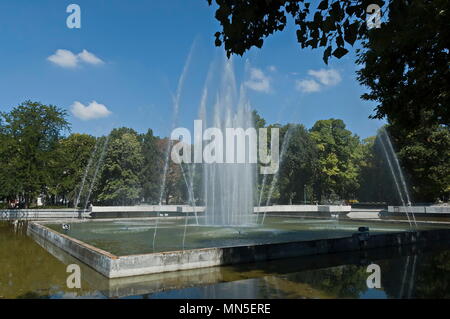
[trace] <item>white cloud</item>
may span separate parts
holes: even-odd
[[[302,92],[307,93],[311,93],[320,91],[321,87],[319,83],[318,83],[314,80],[297,80],[296,83],[296,89]]]
[[[277,70],[276,66],[272,65],[271,65],[268,67],[269,71],[274,72],[278,71]]]
[[[72,68],[76,67],[78,63],[78,59],[77,55],[73,54],[71,51],[62,49],[58,49],[55,53],[47,58],[49,61],[59,66],[67,68]]]
[[[332,86],[336,85],[341,82],[342,79],[338,71],[333,69],[325,70],[327,69],[321,69],[319,70],[309,70],[308,73],[310,75],[317,79],[319,82],[326,86]]]
[[[68,68],[74,68],[78,66],[82,62],[89,64],[95,65],[99,65],[105,63],[94,54],[84,49],[81,53],[75,54],[69,50],[62,49],[58,49],[55,53],[47,58],[51,62],[61,67]]]
[[[71,109],[72,114],[76,117],[83,120],[89,120],[101,118],[109,116],[112,112],[109,111],[105,105],[97,103],[96,101],[92,101],[88,106],[86,106],[81,103],[77,101],[75,101],[72,106]]]
[[[81,53],[78,54],[78,57],[84,62],[95,65],[101,64],[105,63],[102,60],[92,53],[84,49]]]
[[[251,89],[259,92],[263,92],[267,93],[271,91],[270,78],[263,73],[263,71],[257,68],[251,68],[250,71],[250,80],[246,81],[245,85]]]
[[[296,82],[296,89],[302,92],[307,93],[319,92],[325,87],[335,86],[342,81],[341,76],[337,70],[333,69],[321,69],[319,70],[309,70],[308,73],[312,78],[308,79],[298,80]]]

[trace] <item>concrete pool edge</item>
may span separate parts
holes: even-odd
[[[37,222],[31,222],[28,230],[52,243],[108,278],[116,278],[209,267],[236,264],[258,262],[280,259],[322,254],[326,254],[371,249],[392,246],[397,246],[448,240],[450,239],[450,229],[427,230],[414,232],[409,231],[372,235],[365,237],[362,233],[349,237],[268,244],[213,248],[206,248],[134,255],[117,256],[55,231]]]
[[[40,222],[32,222],[28,225],[27,232],[32,232],[36,235],[50,242],[59,248],[65,251],[74,257],[88,265],[103,275],[109,277],[112,261],[118,258],[118,257],[110,253],[66,235],[55,231],[45,226]]]

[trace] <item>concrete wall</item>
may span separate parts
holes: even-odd
[[[102,213],[113,213],[144,212],[183,213],[194,213],[194,207],[187,205],[140,205],[138,206],[92,206],[92,213],[99,215]],[[254,213],[284,213],[307,212],[313,213],[316,212],[334,212],[336,213],[351,212],[351,206],[325,205],[275,205],[271,206],[254,207]],[[205,208],[200,206],[195,207],[195,212],[204,212]]]
[[[342,252],[412,244],[445,241],[450,240],[450,229],[410,232],[389,233],[368,236],[358,233],[351,237],[296,242],[256,245],[216,248],[208,248],[147,254],[123,256],[115,256],[109,253],[57,232],[37,223],[31,223],[28,230],[49,241],[90,266],[108,278],[116,278],[191,269],[215,266],[254,262],[312,255],[337,253]]]
[[[348,251],[378,248],[388,246],[396,246],[431,241],[450,240],[450,230],[438,230],[434,231],[426,231],[414,233],[408,232],[370,236],[367,240],[362,240],[357,236],[343,238],[284,243],[258,245],[200,249],[173,252],[128,256],[122,256],[113,261],[110,277],[122,277],[161,272],[225,265],[256,262],[312,255],[336,253]]]
[[[13,210],[0,210],[0,219],[37,219],[60,218],[78,218],[80,215],[86,218],[90,217],[89,216],[89,212],[82,212],[81,210],[67,209],[19,209]]]
[[[67,252],[74,257],[80,260],[105,276],[109,278],[111,271],[111,264],[117,257],[107,252],[65,235],[52,230],[35,222],[33,222],[28,225],[27,233],[28,231],[49,241],[57,247]]]
[[[388,212],[391,213],[404,213],[425,214],[450,214],[450,206],[388,206]]]
[[[137,206],[93,206],[90,211],[83,212],[82,210],[66,209],[32,209],[0,210],[0,219],[28,219],[32,220],[51,219],[56,218],[60,219],[69,218],[77,218],[81,216],[85,218],[93,217],[98,218],[144,217],[151,217],[156,216],[160,213],[167,214],[173,216],[178,214],[180,216],[189,213],[203,213],[205,208],[200,206],[195,208],[189,205],[141,205]],[[347,213],[351,211],[351,206],[313,205],[276,205],[272,206],[254,207],[254,213],[277,213],[284,214],[307,213]]]

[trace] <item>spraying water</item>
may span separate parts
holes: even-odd
[[[380,136],[380,140],[382,147],[384,153],[386,158],[393,177],[396,188],[401,201],[403,206],[405,206],[405,201],[401,192],[399,184],[397,180],[397,177],[395,173],[392,165],[391,160],[388,153],[383,140]],[[406,215],[411,228],[412,227],[411,220],[410,220],[408,212],[406,212]]]
[[[289,126],[284,138],[282,146],[281,154],[280,155],[281,160],[280,163],[281,164],[288,146],[291,134],[291,126]],[[279,173],[279,169],[278,171],[272,179],[269,191],[268,197],[266,202],[266,206],[269,206],[272,195],[278,178]],[[265,210],[263,216],[261,223],[262,224],[264,224],[267,210]]]
[[[80,186],[80,188],[74,204],[74,216],[76,212],[79,204],[82,192],[84,188],[85,183],[87,178],[88,173],[93,162],[94,157],[97,151],[98,146],[99,142],[99,139],[97,139],[95,144],[93,152],[92,152],[87,165],[84,172]]]
[[[184,85],[185,78],[189,68],[192,56],[195,43],[195,41],[191,48],[179,79],[176,93],[173,99],[173,112],[172,131],[175,127],[178,117],[181,95],[182,89]],[[167,174],[169,166],[170,155],[170,151],[174,142],[170,138],[167,142],[166,150],[164,157],[165,159],[160,192],[159,203],[160,211],[162,207],[162,201],[166,186]],[[153,239],[153,247],[155,247],[157,231],[159,220],[157,217],[156,221],[154,234]]]
[[[108,135],[105,140],[103,144],[99,159],[96,166],[92,180],[89,188],[88,195],[85,202],[84,211],[86,211],[93,188],[95,184],[96,180],[99,170],[103,163],[104,157],[106,153],[107,147],[109,143],[110,135]]]
[[[398,157],[397,156],[392,145],[389,135],[386,130],[387,129],[383,128],[382,131],[383,132],[389,148],[391,154],[392,154],[397,171],[401,182],[401,186],[403,187],[403,191],[406,197],[407,203],[406,209],[409,209],[411,206],[411,200],[409,194],[408,188],[404,177],[403,171],[399,163]],[[411,210],[412,217],[415,225],[417,228],[417,223],[414,215]]]
[[[381,130],[380,139],[381,145],[387,161],[396,186],[397,191],[403,206],[406,207],[406,215],[411,228],[412,224],[408,211],[410,209],[411,203],[408,190],[404,176],[397,157],[391,142],[388,134],[384,128]],[[417,227],[416,220],[414,214],[410,211],[415,227]],[[391,160],[391,156],[394,160],[395,168]],[[389,148],[386,148],[385,141]]]
[[[231,146],[224,143],[223,152],[219,157],[225,160],[219,162],[205,163],[203,167],[203,175],[205,207],[205,216],[204,221],[205,225],[228,226],[238,226],[252,224],[255,180],[255,173],[254,164],[247,160],[242,163],[234,162],[225,163],[226,155],[236,154],[236,145]],[[238,95],[232,61],[226,60],[223,67],[221,83],[212,114],[211,121],[203,117],[203,123],[207,123],[206,127],[215,128],[224,133],[219,137],[214,135],[214,139],[223,139],[227,128],[246,130],[255,126],[250,106],[246,101],[244,88],[242,85]],[[247,158],[256,156],[254,148],[250,147],[250,143],[246,143],[245,149]]]

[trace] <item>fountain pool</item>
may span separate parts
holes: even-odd
[[[347,237],[358,231],[358,227],[369,225],[364,221],[357,222],[322,219],[307,219],[268,217],[264,225],[232,227],[222,226],[197,226],[192,218],[192,224],[188,224],[184,249],[182,245],[185,222],[184,218],[160,218],[158,225],[158,240],[155,246],[152,241],[156,223],[156,219],[136,220],[115,220],[72,223],[69,231],[63,233],[71,237],[116,255],[142,254],[204,248],[241,246],[263,244],[338,238]],[[406,224],[394,223],[372,223],[369,230],[373,234],[378,234],[404,231],[408,228]],[[58,232],[63,232],[60,224],[46,224],[49,228]],[[430,229],[429,225],[422,229]]]
[[[71,224],[70,230],[63,231],[60,222],[34,222],[29,225],[28,231],[47,240],[93,268],[108,278],[113,278],[234,264],[246,263],[313,255],[326,254],[429,242],[450,240],[450,230],[447,225],[421,223],[413,233],[406,222],[390,222],[360,221],[279,217],[269,216],[264,225],[232,227],[216,226],[197,226],[193,217],[186,229],[186,236],[184,242],[185,218],[168,217],[164,218],[126,219],[79,221]],[[156,225],[158,229],[158,240],[155,246],[152,240]],[[370,230],[369,234],[357,231],[360,226],[368,226]]]

